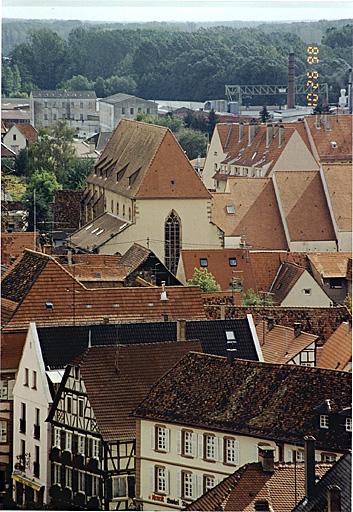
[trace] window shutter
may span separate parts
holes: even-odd
[[[240,445],[239,441],[235,441],[235,464],[238,465],[240,464]]]
[[[193,457],[197,457],[197,435],[196,433],[192,433],[192,453]]]
[[[214,454],[214,458],[217,462],[219,459],[218,455],[219,453],[219,446],[218,441],[219,441],[217,437],[215,437],[214,448],[215,446]]]
[[[151,449],[154,450],[155,448],[155,441],[156,429],[155,425],[151,425]]]
[[[203,477],[201,475],[197,475],[197,480],[196,495],[197,499],[199,497],[203,494]]]
[[[8,383],[8,400],[12,400],[13,398],[13,390],[15,382],[15,380],[9,380]]]
[[[182,497],[182,474],[180,470],[177,474],[177,497],[180,498]]]
[[[182,454],[182,431],[178,431],[177,436],[177,452],[178,454]]]
[[[167,428],[166,431],[166,451],[169,452],[170,450],[170,441],[171,433],[170,429]]]
[[[198,434],[198,456],[199,458],[203,458],[203,436],[202,434]]]
[[[166,469],[166,494],[169,495],[170,483],[170,471]]]
[[[195,474],[193,474],[192,477],[192,498],[196,498],[198,495],[197,485],[198,485],[197,479],[197,475]]]
[[[218,441],[218,461],[223,462],[223,438],[219,438]],[[216,443],[217,445],[217,441],[216,439]]]
[[[155,468],[156,467],[152,466],[150,468],[150,484],[151,492],[154,492],[155,490]]]

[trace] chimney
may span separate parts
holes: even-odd
[[[92,347],[91,340],[91,330],[89,327],[88,336],[88,348],[91,348]]]
[[[301,328],[302,326],[300,322],[294,322],[293,326],[294,328],[294,337],[298,337],[301,333]]]
[[[258,446],[258,453],[259,461],[262,465],[262,468],[263,472],[268,473],[273,473],[274,471],[274,456],[275,448],[274,448],[270,446]]]
[[[250,146],[251,145],[256,133],[256,124],[252,122],[247,126],[249,127],[248,138],[248,146]]]
[[[329,114],[326,114],[325,119],[325,130],[327,131],[331,131],[331,119]]]
[[[267,149],[270,145],[272,140],[273,134],[273,126],[272,124],[268,124],[266,127],[266,147]]]
[[[237,349],[235,348],[229,348],[229,346],[228,345],[226,351],[227,355],[227,359],[229,363],[234,363],[232,362],[236,359],[237,353]]]
[[[273,328],[275,324],[274,318],[272,317],[268,317],[267,320],[267,327],[270,332]]]
[[[186,341],[186,321],[184,320],[177,320],[177,341]]]
[[[342,508],[341,507],[341,489],[339,486],[335,485],[330,485],[327,489],[327,506],[328,504],[327,512],[341,512]]]
[[[167,293],[165,289],[165,281],[162,281],[162,291],[160,296],[160,300],[162,301],[166,301],[168,300]]]
[[[287,105],[288,109],[292,109],[295,108],[295,61],[294,52],[291,51],[289,54],[288,61],[288,78],[287,101]]]
[[[239,126],[238,128],[239,130],[238,143],[240,143],[243,137],[243,124],[241,121],[238,126]]]
[[[220,314],[221,320],[225,320],[225,304],[221,304],[220,307]]]
[[[264,500],[256,500],[254,510],[257,512],[268,512],[271,510],[269,504],[267,500],[263,499]]]
[[[320,114],[316,114],[315,125],[316,129],[320,129],[321,114],[320,116]]]
[[[315,438],[311,436],[304,436],[305,446],[305,494],[308,499],[312,498],[314,496],[315,486]]]
[[[279,137],[278,143],[278,147],[281,147],[284,141],[284,127],[283,125],[279,125],[278,137]]]
[[[67,257],[68,265],[72,265],[72,251],[73,250],[69,249],[67,255]]]

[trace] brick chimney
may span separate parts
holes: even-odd
[[[250,146],[251,145],[254,138],[256,134],[256,124],[252,122],[248,124],[248,146]]]
[[[279,125],[278,136],[278,147],[281,147],[284,141],[284,127],[285,126]]]
[[[262,468],[263,472],[268,473],[273,473],[274,471],[274,454],[275,450],[276,449],[271,446],[258,446],[258,455],[259,461],[262,465]]]
[[[273,134],[273,126],[272,124],[268,124],[266,127],[266,147],[267,149],[270,145],[272,140]]]
[[[177,341],[186,341],[186,321],[184,320],[177,320]]]
[[[294,322],[293,326],[294,328],[294,336],[296,337],[300,336],[301,332],[301,330],[302,326],[300,322]]]
[[[327,512],[340,512],[342,511],[341,504],[341,489],[339,486],[335,485],[330,485],[327,489],[327,506],[328,504]]]
[[[315,492],[315,438],[311,436],[304,436],[305,448],[305,494],[307,498],[313,497]]]
[[[274,328],[275,322],[274,318],[272,317],[267,317],[267,325],[268,331],[270,331]]]

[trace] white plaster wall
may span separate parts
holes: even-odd
[[[240,248],[241,246],[241,236],[225,236],[224,239],[224,247],[227,248]]]
[[[336,244],[334,240],[330,240],[326,241],[289,241],[289,248],[291,252],[337,252],[337,248]]]
[[[219,135],[216,127],[213,134],[209,147],[206,158],[202,175],[202,179],[204,183],[207,188],[212,189],[216,186],[212,177],[216,172],[215,168],[215,164],[217,164],[217,169],[219,169],[221,163],[225,158],[227,154],[223,152],[223,150]]]
[[[318,170],[319,168],[318,164],[302,139],[296,130],[292,135],[289,140],[274,166],[271,173],[276,170],[283,171],[300,170],[304,171],[309,170]]]
[[[352,250],[352,232],[345,232],[342,231],[338,232],[338,250],[341,252],[351,252]]]
[[[293,307],[330,307],[332,301],[326,294],[311,275],[306,270],[300,277],[291,290],[282,302],[280,306]],[[311,295],[304,294],[304,289],[311,289]]]
[[[12,126],[8,132],[5,135],[3,139],[4,144],[13,150],[17,154],[18,154],[20,150],[26,148],[26,139],[24,136],[16,126]],[[16,140],[13,139],[14,135],[16,136]]]

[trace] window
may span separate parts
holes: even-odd
[[[306,295],[311,295],[311,289],[310,288],[308,289],[303,289],[303,293]]]
[[[151,108],[147,107],[146,112],[148,114],[150,114],[150,109]]]
[[[186,456],[193,456],[193,433],[190,431],[182,431],[182,454]]]
[[[80,102],[80,108],[83,109],[84,105],[83,106],[83,102]]]
[[[71,396],[67,396],[66,399],[66,407],[67,413],[71,414],[72,412],[72,398]]]
[[[131,220],[131,209],[129,206],[128,211],[128,219]]]
[[[53,117],[54,122],[56,119],[57,121],[57,116],[54,112]]]
[[[70,432],[66,432],[65,435],[65,450],[70,451],[71,453],[72,449],[72,433]]]
[[[80,114],[80,121],[83,121],[84,119],[84,115],[82,114]]]
[[[65,108],[66,106],[65,102],[62,102],[62,108]]]
[[[217,156],[217,151],[215,151],[214,154],[214,156]]]
[[[348,418],[346,418],[345,423],[345,430],[348,432],[352,432],[352,418],[350,417]]]
[[[72,468],[68,467],[66,467],[65,470],[65,486],[71,488],[72,486]]]
[[[182,471],[182,494],[184,498],[192,498],[193,496],[193,477],[192,473],[188,472]]]
[[[48,108],[48,104],[45,100],[44,104],[44,108]]]
[[[234,331],[226,331],[226,337],[227,341],[234,341],[236,339],[235,336]]]
[[[304,450],[300,450],[301,449],[297,450],[293,450],[292,454],[293,458],[293,462],[304,462],[305,459],[304,454]]]
[[[169,448],[168,446],[169,442],[169,432],[167,428],[159,426],[155,427],[156,440],[155,449],[159,451],[163,451],[167,452]]]
[[[237,266],[237,261],[236,257],[233,257],[229,258],[229,266],[233,267],[236,266]]]
[[[85,490],[85,473],[82,471],[78,471],[78,492],[84,492]]]
[[[27,368],[25,368],[25,379],[24,386],[27,386],[28,388],[29,384],[29,369]]]
[[[53,446],[60,449],[61,447],[61,429],[57,427],[54,427],[54,442]]]
[[[38,440],[40,439],[40,410],[37,408],[35,408],[35,415],[34,434],[34,438]]]
[[[167,473],[166,468],[162,467],[156,466],[155,471],[155,492],[160,493],[167,493]]]
[[[6,443],[7,441],[7,422],[3,420],[1,421],[0,422],[0,443]]]
[[[328,462],[326,463],[335,462],[336,460],[336,456],[335,454],[327,453],[321,453],[321,462]]]
[[[126,111],[125,113],[125,109],[123,106],[121,110],[122,115],[125,115]]]
[[[328,429],[329,427],[329,419],[328,415],[320,415],[320,428],[323,428]]]
[[[330,279],[330,288],[333,289],[341,289],[343,286],[343,280],[339,278],[334,278]]]
[[[174,274],[176,274],[180,254],[181,240],[181,223],[179,218],[175,211],[172,211],[167,218],[165,222],[165,263],[168,269]]]
[[[34,371],[32,373],[32,389],[37,389],[37,373],[38,372]]]
[[[130,108],[130,114],[133,115],[134,113],[134,108]]]
[[[53,465],[53,482],[54,484],[61,485],[61,466],[62,465],[55,463]]]
[[[79,417],[83,417],[84,415],[84,402],[83,398],[79,398],[78,401],[78,415]]]
[[[0,383],[0,399],[7,399],[8,397],[8,381],[6,380],[1,380]]]
[[[13,141],[16,141],[17,137],[17,135],[15,134],[13,134]]]
[[[204,475],[203,482],[203,487],[204,493],[211,489],[215,486],[215,480],[214,476],[206,475]]]
[[[98,459],[99,459],[99,440],[97,439],[92,439],[92,457]]]
[[[208,267],[208,259],[206,258],[200,258],[200,267]]]
[[[25,403],[21,403],[21,408],[20,427],[20,432],[22,433],[26,433],[26,405]]]
[[[33,466],[33,472],[35,477],[39,478],[40,474],[40,451],[39,446],[35,446],[35,458]]]
[[[216,437],[213,435],[207,435],[207,433],[204,437],[204,448],[205,446],[204,452],[204,456],[206,460],[215,460],[216,458]]]
[[[74,369],[74,379],[78,381],[80,378],[80,372],[78,367],[76,366]]]
[[[84,455],[85,455],[85,436],[84,436],[80,434],[78,436],[78,453]]]
[[[48,120],[48,115],[46,114],[44,114],[44,120]]]
[[[92,496],[99,496],[99,477],[92,475]]]
[[[226,464],[230,464],[235,465],[239,464],[239,443],[237,440],[230,438],[225,438],[224,443],[224,461]]]
[[[215,171],[217,171],[218,167],[217,163],[215,163],[214,166]]]
[[[116,212],[118,216],[119,214],[119,202],[117,202],[116,208]]]
[[[313,350],[305,350],[301,352],[300,353],[300,364],[306,366],[315,366],[315,351]]]
[[[127,495],[127,481],[126,476],[123,476],[119,477],[113,477],[112,480],[112,498],[126,497]]]

